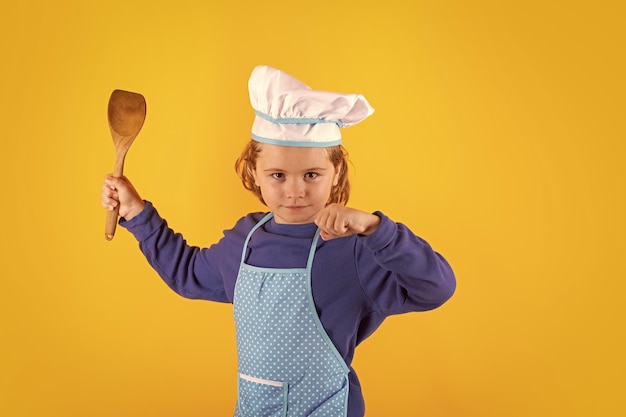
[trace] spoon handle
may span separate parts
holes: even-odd
[[[118,220],[119,214],[119,205],[109,212],[108,210],[106,214],[105,225],[105,240],[111,241],[114,237]],[[123,175],[125,158],[128,147],[118,147],[116,150],[115,167],[112,175],[117,178],[121,178]]]
[[[116,206],[113,210],[107,211],[105,223],[105,239],[109,241],[113,239],[115,232],[117,224],[119,212],[119,206]]]

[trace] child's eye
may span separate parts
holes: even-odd
[[[318,173],[313,172],[309,172],[305,174],[305,178],[309,179],[313,179],[317,177],[318,175]]]
[[[271,176],[275,179],[280,179],[284,178],[284,174],[279,172],[275,173],[274,172]]]

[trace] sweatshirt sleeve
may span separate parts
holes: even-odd
[[[226,264],[233,258],[232,250],[228,250],[229,245],[225,236],[219,243],[206,248],[188,245],[182,235],[171,230],[165,221],[150,202],[146,201],[146,206],[140,214],[128,221],[121,218],[120,225],[130,231],[138,241],[140,249],[150,264],[169,287],[183,297],[194,299],[202,299],[221,302],[232,302],[226,291],[224,277],[233,272],[226,269]]]
[[[360,236],[357,248],[357,264],[359,279],[362,287],[378,311],[384,314],[397,314],[412,311],[424,311],[437,308],[451,298],[456,288],[456,280],[450,265],[441,255],[434,251],[428,243],[411,232],[409,228],[400,223],[396,223],[380,212],[375,212],[382,219],[379,228],[369,236]]]

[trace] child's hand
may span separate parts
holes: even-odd
[[[119,205],[119,215],[129,221],[143,210],[145,203],[133,186],[131,182],[125,177],[119,178],[114,177],[109,173],[105,178],[104,184],[102,185],[101,204],[106,210],[112,210]]]
[[[320,236],[325,240],[349,236],[355,234],[368,235],[374,232],[380,224],[380,218],[373,214],[354,209],[338,204],[330,204],[320,211],[314,221],[321,230]]]

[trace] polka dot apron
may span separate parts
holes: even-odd
[[[273,217],[271,212],[250,231],[245,242],[234,295],[234,310],[239,372],[236,417],[342,417],[347,415],[348,383],[348,367],[326,333],[316,312],[311,290],[311,268],[319,236],[319,228],[316,233],[311,246],[306,268],[280,269],[254,267],[245,263],[248,243],[253,233]]]

